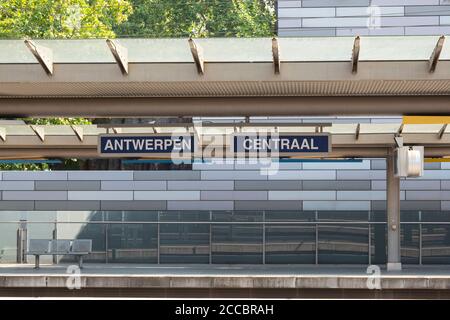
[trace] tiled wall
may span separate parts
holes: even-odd
[[[278,14],[278,36],[340,36],[363,35],[438,35],[450,33],[450,0],[300,0],[278,0],[277,10]]]
[[[200,210],[383,210],[385,206],[385,159],[373,159],[355,163],[281,163],[278,172],[267,175],[267,170],[261,171],[260,167],[267,168],[267,164],[263,165],[233,163],[223,164],[205,163],[193,164],[193,171],[61,171],[49,172],[7,171],[1,172],[0,188],[1,192],[0,210]],[[403,210],[450,210],[450,163],[439,163],[429,163],[422,179],[401,180],[401,204]]]

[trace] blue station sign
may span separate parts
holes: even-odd
[[[250,134],[239,134],[233,136],[233,150],[235,154],[269,154],[283,156],[289,156],[307,154],[312,154],[317,155],[326,154],[331,151],[331,143],[330,135],[326,133],[319,133],[317,134],[309,134],[305,135],[295,134],[266,135]]]
[[[175,135],[127,135],[107,134],[99,136],[98,150],[100,155],[108,156],[125,157],[147,156],[152,155],[154,156],[189,157],[193,155],[197,148],[195,139],[193,135]]]

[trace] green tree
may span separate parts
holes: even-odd
[[[98,38],[115,37],[114,27],[124,22],[132,12],[132,7],[129,1],[123,0],[0,0],[0,38],[5,39],[12,38],[53,39]],[[41,119],[24,119],[26,123],[43,125],[48,124],[90,124],[91,120],[80,118],[45,118]],[[0,169],[7,170],[40,170],[49,169],[49,164],[1,164]],[[71,167],[79,165],[76,160],[65,160],[65,166]]]
[[[98,38],[115,37],[114,27],[124,22],[132,12],[132,7],[129,1],[125,0],[0,0],[0,39],[10,38],[55,39]],[[89,124],[89,120],[76,118],[55,118],[53,119],[27,119],[27,123],[38,124]]]
[[[275,15],[275,0],[0,0],[0,38],[100,38],[120,36],[127,37],[185,37],[189,36],[200,37],[258,37],[274,35]],[[53,118],[55,119],[26,119],[27,124],[86,124],[91,122],[85,119]],[[108,161],[104,163],[100,161],[88,161],[81,164],[86,168],[118,169],[121,161]],[[21,170],[47,169],[49,165],[5,165],[0,168]],[[74,160],[65,162],[66,167],[79,163]],[[129,122],[129,119],[115,119],[120,122]],[[134,119],[141,123],[150,119]],[[181,119],[170,119],[169,122],[177,122]]]
[[[132,12],[131,4],[125,0],[2,0],[0,3],[0,38],[21,38],[25,37],[36,38],[94,38],[115,37],[113,27],[124,22]]]
[[[125,23],[116,26],[115,31],[118,36],[143,37],[185,37],[189,36],[200,37],[228,37],[232,36],[243,37],[251,37],[270,36],[274,35],[275,15],[275,0],[131,0],[133,4],[133,13]]]

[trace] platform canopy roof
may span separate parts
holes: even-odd
[[[0,40],[0,114],[8,116],[86,116],[99,117],[199,115],[288,115],[343,114],[391,113],[404,114],[413,107],[412,113],[424,112],[424,100],[380,101],[386,97],[429,97],[440,100],[427,105],[426,113],[448,113],[448,96],[450,92],[450,43],[442,36],[369,37],[264,38],[153,39],[28,40]],[[370,98],[374,96],[381,97],[379,101],[371,100],[377,107],[367,105],[367,100],[354,100],[354,106],[342,98],[330,112],[330,104],[336,102],[309,98],[349,97]],[[68,99],[55,102],[44,100],[53,98]],[[82,102],[71,98],[85,98]],[[279,101],[280,107],[273,107]],[[249,106],[250,99],[255,105]]]
[[[450,94],[450,43],[437,36],[420,36],[386,37],[354,37],[286,38],[233,38],[183,39],[154,39],[24,40],[0,40],[0,97],[44,96],[53,97],[163,97],[250,96],[335,95],[379,95]]]

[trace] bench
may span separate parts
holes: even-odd
[[[83,239],[71,240],[34,239],[30,239],[29,244],[27,255],[35,255],[35,269],[39,269],[39,261],[41,255],[72,255],[77,257],[79,267],[82,268],[83,260],[83,256],[88,254],[92,252],[92,240]]]

